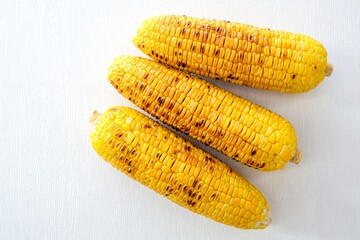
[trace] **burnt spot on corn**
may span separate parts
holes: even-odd
[[[295,79],[296,75],[294,73],[292,76],[292,79]]]
[[[184,35],[186,31],[186,29],[184,27],[181,32],[181,35]]]
[[[200,36],[200,33],[197,29],[195,32],[195,35],[193,36],[198,37]]]
[[[203,44],[200,49],[200,52],[203,53],[205,52],[205,46]]]
[[[191,200],[187,200],[187,204],[191,206],[195,206],[196,204],[196,202]]]
[[[205,161],[207,162],[211,162],[215,163],[215,161],[212,157],[208,156],[205,156]]]
[[[235,158],[236,158],[240,155],[236,154],[232,157]]]
[[[215,56],[218,56],[220,52],[217,48],[214,53]]]
[[[170,168],[172,168],[174,166],[175,162],[174,160],[171,164]],[[181,188],[181,183],[180,186]],[[175,152],[174,154],[176,154]]]
[[[191,49],[193,50],[191,51],[195,51],[195,47],[196,48],[194,44]]]
[[[192,187],[195,187],[198,182],[198,181],[199,180],[195,179],[192,185]]]
[[[189,189],[188,193],[187,193],[190,198],[192,194],[193,193],[191,189]]]
[[[251,153],[252,157],[253,156],[255,155],[257,151],[255,150],[254,149]]]
[[[174,103],[170,102],[168,105],[168,109],[171,110],[173,109],[174,105]]]
[[[144,75],[144,79],[148,79],[149,75],[149,73],[147,73]]]
[[[186,26],[189,27],[191,24],[191,22],[187,22]]]
[[[164,100],[160,97],[157,98],[159,99],[157,99],[160,106],[163,104]]]
[[[145,89],[145,85],[144,84],[140,84],[140,87],[139,88],[141,91]]]
[[[186,146],[185,145],[184,150],[190,152],[191,148],[190,146]]]
[[[211,199],[215,199],[218,195],[217,193],[213,193],[210,197]]]
[[[184,61],[181,66],[184,68],[186,67],[186,63]]]

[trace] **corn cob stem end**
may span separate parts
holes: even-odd
[[[298,148],[294,156],[290,161],[291,162],[295,164],[299,164],[302,158],[302,153],[301,149]]]
[[[333,70],[333,65],[328,63],[325,70],[325,76],[330,76],[332,74]]]
[[[91,124],[96,125],[99,120],[101,116],[101,114],[95,110],[90,117],[89,120]]]

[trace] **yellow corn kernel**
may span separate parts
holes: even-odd
[[[246,100],[236,96],[205,81],[151,60],[138,57],[126,56],[121,56],[115,59],[109,70],[108,79],[117,90],[136,105],[167,124],[210,146],[226,155],[251,167],[266,171],[282,169],[296,154],[297,148],[297,141],[294,129],[287,120],[272,112]],[[269,144],[280,144],[277,148],[270,151]],[[171,89],[172,99],[166,89]]]
[[[90,136],[92,145],[95,150],[102,158],[110,163],[116,168],[125,174],[179,205],[221,223],[244,229],[263,229],[271,222],[269,206],[261,192],[230,168],[219,160],[188,142],[139,112],[127,107],[112,107],[101,116],[97,116],[95,128]],[[122,145],[122,149],[115,149],[106,145],[109,140],[116,145]],[[237,192],[249,192],[248,197],[237,196]],[[166,150],[171,148],[179,149],[171,154]],[[171,159],[172,163],[169,168],[165,159]],[[215,186],[214,181],[209,181],[214,178],[221,183]],[[241,205],[242,200],[247,203],[245,207]],[[219,186],[228,186],[222,191]],[[256,212],[255,209],[261,209],[261,212]],[[231,183],[227,179],[234,179]],[[151,156],[155,150],[155,156]],[[161,147],[159,142],[164,143]],[[218,175],[223,176],[218,179]]]
[[[201,75],[251,87],[267,89],[283,92],[294,93],[306,92],[317,86],[325,77],[331,74],[332,68],[327,62],[327,51],[320,42],[308,36],[282,31],[278,31],[226,21],[202,19],[184,16],[160,16],[145,20],[132,41],[139,49],[152,58],[176,68]],[[163,35],[171,39],[171,43],[164,43],[175,48],[171,53],[165,48],[160,49],[157,44],[160,40],[156,37],[160,29],[165,26],[164,22],[168,23],[167,27],[175,30],[167,32]],[[268,74],[269,69],[280,74]],[[267,67],[266,73],[262,74]]]

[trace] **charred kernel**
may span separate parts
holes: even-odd
[[[252,156],[256,154],[256,150],[253,150],[251,153]]]
[[[158,97],[158,101],[159,105],[162,105],[164,100],[160,97]]]
[[[149,77],[149,73],[147,73],[144,75],[144,79],[147,79]]]
[[[292,79],[295,79],[296,75],[294,73],[292,76]]]

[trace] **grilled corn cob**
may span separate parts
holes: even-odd
[[[226,21],[201,19],[184,16],[161,16],[151,18],[143,22],[142,26],[133,39],[133,43],[141,50],[152,58],[170,66],[193,73],[251,87],[274,90],[282,92],[295,93],[306,92],[318,85],[323,80],[325,75],[330,75],[333,67],[327,63],[327,53],[322,44],[308,36],[282,31],[277,31]]]
[[[114,107],[107,110],[99,119],[94,130],[91,134],[91,143],[97,153],[116,168],[130,177],[136,180],[172,201],[194,212],[228,225],[246,229],[258,229],[265,228],[271,221],[268,203],[261,193],[252,185],[226,165],[211,155],[203,151],[175,134],[144,115],[130,108],[124,107]],[[92,120],[98,119],[96,114]]]
[[[272,112],[215,86],[203,80],[151,60],[138,57],[126,56],[121,56],[115,59],[109,70],[108,79],[117,90],[136,105],[167,124],[214,148],[230,157],[247,165],[265,171],[275,170],[283,168],[290,159],[295,162],[301,158],[296,154],[297,146],[297,141],[294,129],[288,121]]]

